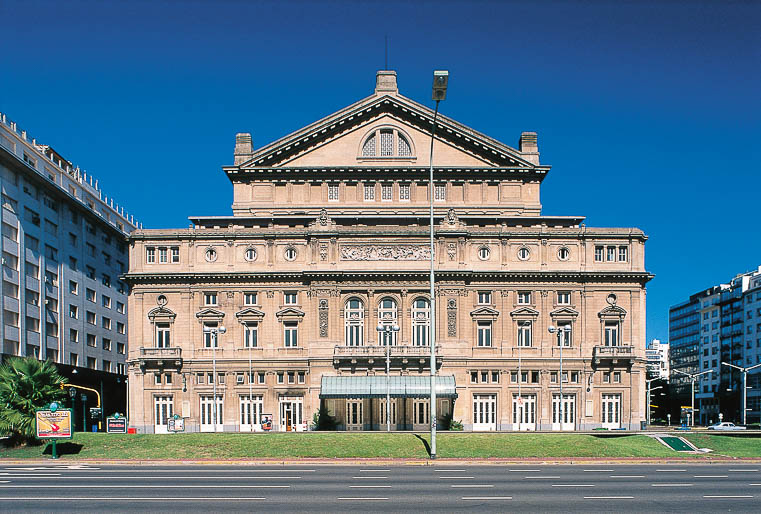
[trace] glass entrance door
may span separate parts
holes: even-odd
[[[154,399],[155,410],[154,433],[159,434],[164,434],[168,433],[168,421],[173,415],[173,396],[156,396]]]
[[[513,394],[513,430],[518,431],[531,431],[536,430],[536,395],[521,395]]]
[[[223,396],[217,396],[216,417],[216,426],[215,428],[214,415],[214,409],[213,396],[209,395],[200,397],[200,432],[219,432],[223,431]]]
[[[602,394],[601,408],[602,418],[602,428],[617,429],[621,427],[620,413],[621,403],[621,394]]]
[[[496,394],[486,395],[473,394],[473,431],[496,431]]]
[[[303,397],[280,397],[280,429],[283,431],[294,431],[299,430],[302,424],[303,408]]]
[[[561,406],[560,394],[553,394],[552,403],[552,430],[569,431],[575,430],[575,425],[576,403],[575,394],[563,394],[562,407]]]
[[[246,395],[242,395],[239,397],[240,415],[240,432],[261,431],[261,417],[263,406],[262,396],[254,396],[250,397]]]
[[[347,430],[353,431],[356,430],[363,430],[363,400],[348,400],[346,406],[346,424]]]

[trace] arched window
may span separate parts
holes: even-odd
[[[413,303],[412,316],[412,342],[413,346],[428,346],[430,343],[429,333],[430,329],[430,304],[428,300],[423,298],[419,298]]]
[[[362,151],[362,157],[376,157],[376,139],[375,132],[368,137],[363,146]]]
[[[412,155],[411,148],[409,143],[405,137],[400,134],[398,136],[398,155],[401,157],[407,157]]]
[[[387,297],[380,300],[378,311],[378,323],[381,325],[396,325],[398,316],[397,303],[393,298]],[[397,331],[392,331],[389,333],[383,332],[379,332],[378,345],[385,345],[385,341],[387,341],[393,346],[397,345]],[[386,338],[384,341],[384,334]]]
[[[351,298],[346,304],[344,313],[345,321],[345,342],[346,346],[362,346],[364,341],[363,337],[364,333],[364,304],[359,298]]]
[[[379,127],[371,130],[363,142],[361,147],[360,158],[414,158],[414,150],[410,138],[397,128],[393,127]]]

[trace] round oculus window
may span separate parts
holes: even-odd
[[[296,248],[292,247],[287,247],[284,252],[284,258],[289,261],[293,261],[296,257],[297,256],[297,252]]]
[[[213,248],[208,248],[205,253],[205,259],[209,262],[213,262],[217,260],[218,254],[217,256],[217,251]]]
[[[244,254],[245,260],[249,261],[253,261],[256,260],[257,256],[257,252],[256,251],[253,247],[250,247],[246,249]]]
[[[564,247],[562,247],[558,249],[558,259],[562,261],[564,261],[568,260],[570,256],[570,252],[568,248]]]
[[[518,258],[521,260],[528,260],[530,256],[530,252],[529,248],[524,246],[518,249]]]
[[[483,246],[478,249],[478,255],[479,259],[484,260],[488,260],[490,256],[490,250],[487,246]]]

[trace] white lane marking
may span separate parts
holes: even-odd
[[[611,469],[586,469],[582,471],[585,472],[612,472],[615,470]]]
[[[748,485],[753,486],[761,486],[761,483],[751,483]]]
[[[279,479],[284,480],[303,479],[299,476],[264,477],[262,476],[246,475],[226,476],[195,476],[189,477],[165,476],[156,476],[148,477],[131,475],[119,476],[103,476],[99,475],[77,476],[66,475],[68,476],[53,476],[49,477],[57,480],[68,479],[81,479],[118,480],[131,480],[148,479],[152,481],[173,480],[180,478],[190,480],[190,479],[199,480],[217,480],[246,479],[250,480],[255,479]],[[47,478],[47,476],[36,476],[36,478]]]
[[[512,472],[540,472],[543,470],[537,469],[510,469],[507,471]]]
[[[152,488],[156,489],[165,488],[191,488],[204,489],[231,488],[229,489],[239,488],[243,489],[250,488],[290,488],[290,485],[189,485],[185,484],[173,485],[137,485],[131,484],[101,485],[22,485],[0,486],[0,488],[91,488],[107,489],[124,488]]]
[[[684,469],[657,469],[654,471],[659,472],[685,472],[688,470]]]
[[[728,469],[729,472],[758,472],[758,469],[748,469],[742,468],[744,469]]]
[[[12,481],[6,480],[0,480],[0,483],[9,483]]]
[[[523,478],[526,479],[559,479],[562,477],[558,476],[527,476]]]
[[[728,478],[728,475],[695,475],[694,478]]]
[[[48,473],[44,474],[40,473],[0,473],[0,476],[4,476],[27,477],[61,477],[61,473]]]
[[[391,485],[350,485],[350,488],[391,488]]]
[[[353,479],[388,479],[388,477],[386,476],[354,476]]]
[[[33,471],[46,470],[96,470],[101,468],[96,467],[92,467],[81,465],[70,465],[66,466],[65,465],[61,466],[54,466],[32,467],[4,467],[3,469],[16,471],[17,470]]]
[[[465,500],[474,500],[478,501],[487,500],[512,500],[512,496],[483,496],[477,497],[473,496],[475,497],[463,497],[460,499]]]
[[[725,498],[729,499],[746,498],[754,498],[754,496],[750,495],[704,495],[703,498],[711,498],[718,499]]]
[[[662,483],[658,484],[651,484],[651,486],[656,487],[689,487],[694,485],[695,484],[687,483]]]
[[[453,472],[464,472],[467,470],[463,469],[437,469],[434,471],[440,473]]]
[[[460,479],[474,479],[474,477],[472,476],[441,476],[440,479],[451,479],[455,480]]]
[[[369,473],[378,472],[389,472],[392,470],[388,469],[360,469],[359,472],[371,472]]]
[[[552,487],[595,487],[595,484],[552,484]]]
[[[494,486],[495,485],[483,484],[454,484],[449,487],[454,488],[493,488]]]
[[[632,499],[635,497],[631,496],[585,496],[584,499],[598,499],[602,500],[617,499]]]
[[[610,478],[643,478],[646,476],[644,475],[610,475]]]
[[[368,500],[372,501],[379,500],[388,500],[388,498],[353,498],[345,497],[343,498],[338,498],[339,500],[354,501],[363,501]]]
[[[128,501],[126,502],[137,501],[154,502],[158,501],[162,502],[171,501],[203,501],[207,502],[211,499],[207,496],[201,497],[189,497],[185,496],[181,497],[73,497],[69,496],[63,497],[44,497],[36,496],[32,498],[35,502],[44,501],[112,501]],[[265,500],[265,497],[214,497],[213,502],[228,502],[258,500]],[[2,501],[29,501],[31,497],[2,497]]]

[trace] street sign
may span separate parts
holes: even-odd
[[[127,418],[116,416],[106,418],[106,423],[107,433],[118,433],[127,434]]]
[[[94,419],[100,417],[101,413],[101,409],[97,407],[93,407],[89,409],[90,413],[90,417]]]
[[[184,419],[178,416],[179,415],[175,415],[168,420],[168,426],[167,428],[169,432],[184,432]]]
[[[68,439],[72,438],[72,409],[60,409],[56,408],[55,410],[51,409],[44,409],[36,410],[36,437],[42,439]]]

